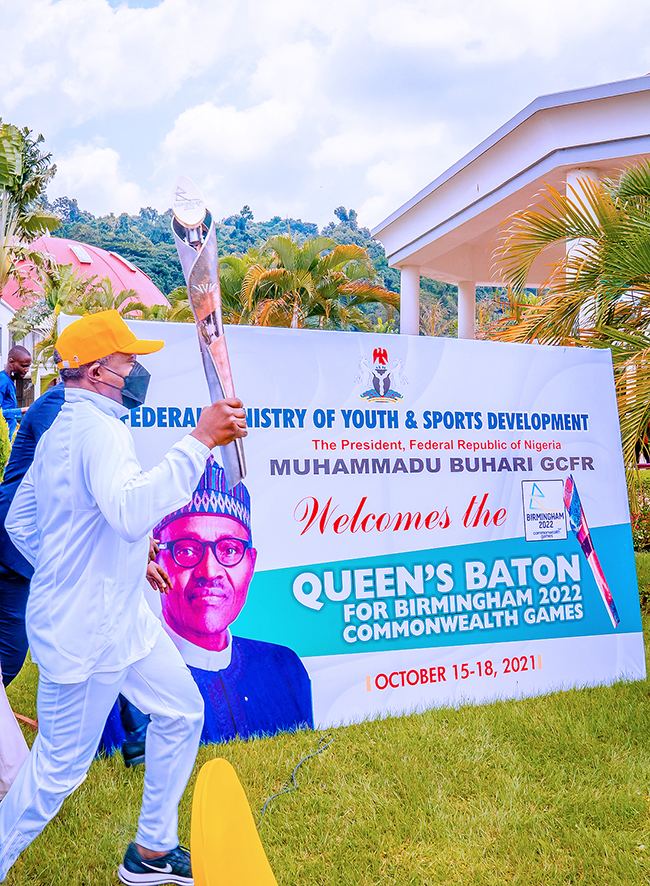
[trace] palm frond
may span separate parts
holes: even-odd
[[[306,241],[303,246],[299,248],[298,253],[297,268],[304,270],[309,270],[320,253],[326,250],[335,250],[337,246],[336,242],[332,238],[324,237],[316,237]]]
[[[534,205],[513,215],[505,224],[494,253],[495,266],[499,267],[508,287],[510,309],[489,331],[491,338],[612,349],[624,455],[632,490],[636,485],[636,452],[647,436],[650,419],[650,161],[645,160],[624,171],[618,180],[593,181],[585,179],[564,195],[549,186],[538,196]],[[550,246],[564,245],[564,256],[552,264],[535,304],[525,304],[525,286],[532,265]]]

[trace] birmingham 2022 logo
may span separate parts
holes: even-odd
[[[364,387],[371,385],[368,389],[363,391],[359,398],[368,402],[396,402],[402,399],[403,395],[395,387],[395,378],[401,386],[409,383],[404,373],[404,363],[400,358],[396,358],[389,364],[388,351],[384,348],[376,348],[373,350],[372,363],[367,357],[363,356],[359,359],[357,376],[354,382],[362,383]]]

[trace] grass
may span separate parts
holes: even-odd
[[[646,613],[650,613],[650,553],[635,553],[635,556],[640,598],[642,611]]]
[[[650,884],[650,682],[639,681],[475,707],[469,706],[352,725],[335,730],[331,748],[302,766],[297,777],[300,790],[277,798],[270,806],[259,833],[280,886],[360,886],[424,884],[475,886],[578,884]],[[100,886],[118,883],[115,871],[127,842],[133,837],[142,791],[142,770],[125,770],[120,756],[93,763],[86,782],[67,800],[58,816],[23,854],[7,877],[7,886]],[[235,766],[257,818],[266,798],[282,788],[298,760],[313,751],[322,732],[304,732],[201,749],[194,774],[205,760],[224,755]],[[35,668],[29,664],[8,691],[15,710],[35,717]],[[181,841],[189,843],[192,780],[180,808]],[[650,554],[636,555],[642,593],[650,592]],[[644,616],[644,627],[650,629],[650,616]]]

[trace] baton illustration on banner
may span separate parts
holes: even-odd
[[[234,387],[223,326],[218,271],[217,243],[214,220],[210,217],[209,228],[205,223],[207,212],[203,196],[199,188],[187,177],[179,176],[174,189],[172,231],[187,286],[188,299],[195,319],[204,369],[212,402],[221,399],[235,396]],[[247,475],[242,439],[237,439],[221,448],[222,458],[228,488],[232,488]]]
[[[576,537],[588,562],[604,603],[606,607],[614,628],[619,625],[620,620],[613,597],[596,554],[574,479],[571,475],[565,482],[564,495],[564,502],[568,515],[570,526]]]

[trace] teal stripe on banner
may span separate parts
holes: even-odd
[[[234,627],[235,634],[289,646],[303,657],[308,656],[512,641],[641,631],[641,620],[630,524],[593,529],[592,538],[622,622],[614,629],[588,564],[574,536],[555,541],[527,542],[522,538],[272,570],[255,574],[249,592],[248,601]],[[467,571],[474,587],[467,588]],[[296,594],[311,605],[299,603]]]

